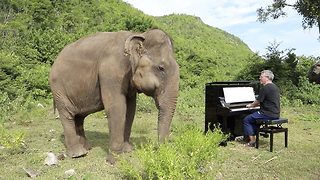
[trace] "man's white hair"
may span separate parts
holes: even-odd
[[[272,81],[274,79],[274,75],[272,71],[270,70],[265,70],[261,71],[261,74],[264,74],[268,79]]]

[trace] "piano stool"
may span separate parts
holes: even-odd
[[[256,139],[256,147],[258,150],[259,146],[259,136],[261,132],[265,133],[266,134],[270,134],[270,152],[273,152],[273,141],[274,133],[279,133],[284,132],[285,134],[285,147],[289,146],[288,145],[288,128],[286,128],[282,127],[282,124],[287,123],[288,123],[288,119],[284,118],[278,118],[280,119],[268,120],[257,120],[256,122],[259,127],[258,127]]]

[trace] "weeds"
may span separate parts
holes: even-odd
[[[21,131],[13,132],[7,130],[3,127],[1,125],[0,130],[0,142],[1,152],[2,150],[6,153],[14,154],[22,152],[25,146],[24,142],[25,134],[22,132]]]
[[[154,143],[149,143],[141,147],[141,148],[134,152],[136,159],[129,158],[121,158],[119,165],[120,172],[124,178],[129,179],[199,179],[205,177],[209,163],[212,159],[216,159],[219,143],[226,138],[219,130],[204,136],[202,131],[192,125],[182,127],[179,131],[180,133],[173,140],[173,141],[158,145]],[[132,163],[137,160],[139,162]],[[136,166],[138,164],[141,166]]]

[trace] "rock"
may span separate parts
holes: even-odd
[[[65,170],[65,174],[66,178],[68,178],[76,174],[75,170],[74,169],[70,169],[66,171]]]
[[[58,159],[55,155],[54,153],[50,152],[48,153],[47,154],[47,158],[45,160],[45,164],[51,166],[53,165],[57,165],[58,163]]]
[[[23,168],[26,173],[28,176],[29,177],[33,178],[39,175],[40,173],[38,171],[31,169],[27,168]]]

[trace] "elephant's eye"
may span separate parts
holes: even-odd
[[[165,71],[165,69],[163,65],[159,65],[158,68],[160,71]]]

